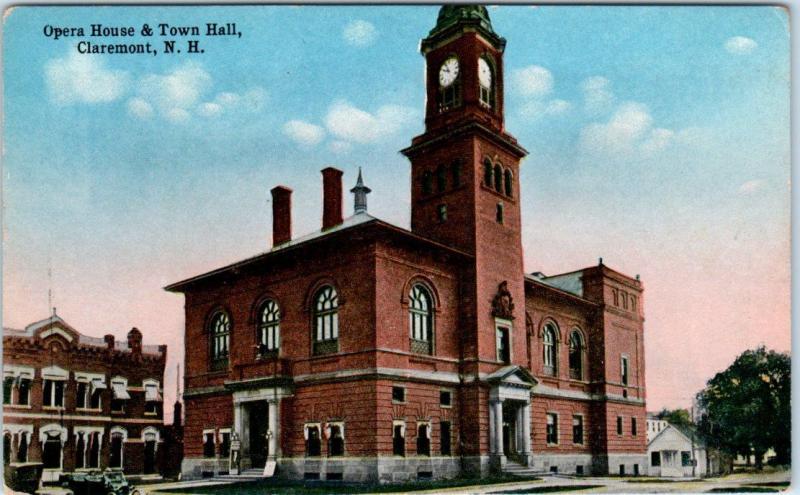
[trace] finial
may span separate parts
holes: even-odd
[[[640,274],[635,274],[637,275],[635,277],[638,282],[640,279]]]
[[[354,214],[365,213],[367,210],[367,196],[371,191],[371,189],[365,186],[363,181],[361,167],[359,167],[359,171],[356,186],[349,191],[354,194]]]
[[[598,264],[600,266],[604,265],[603,264],[603,258],[601,257],[599,257]]]
[[[57,316],[57,309],[58,308],[54,307],[52,309],[52,316]]]

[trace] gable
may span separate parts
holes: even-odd
[[[648,444],[648,450],[667,450],[690,451],[692,446],[691,440],[684,435],[671,425],[668,425]],[[699,442],[695,441],[695,446],[699,446]]]

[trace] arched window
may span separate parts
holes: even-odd
[[[314,298],[314,354],[318,355],[323,354],[334,353],[338,351],[338,296],[336,290],[331,285],[326,285],[318,290]]]
[[[503,175],[502,168],[499,164],[495,164],[493,173],[494,181],[494,187],[497,192],[502,193],[503,189]]]
[[[431,171],[425,171],[422,176],[422,186],[423,194],[431,194],[433,191],[433,180]]]
[[[28,461],[28,446],[30,439],[28,432],[21,432],[19,435],[19,443],[17,453],[17,462],[23,463]]]
[[[276,301],[269,299],[262,306],[259,314],[258,341],[259,356],[264,356],[272,354],[276,354],[280,346],[280,310]]]
[[[543,329],[543,353],[544,373],[555,377],[557,369],[557,351],[556,353],[557,339],[556,337],[557,331],[554,325],[548,322]]]
[[[506,169],[504,173],[504,180],[505,194],[510,197],[513,196],[513,175],[510,169]]]
[[[452,187],[455,188],[459,187],[461,184],[461,162],[457,160],[451,164]]]
[[[436,176],[437,192],[444,192],[446,188],[446,168],[442,165],[438,165],[436,172]]]
[[[492,65],[486,58],[482,57],[478,60],[479,78],[480,102],[491,108],[494,106],[493,75]]]
[[[571,332],[569,342],[569,366],[570,378],[578,380],[583,379],[583,361],[584,345],[583,338],[578,330],[576,329]]]
[[[493,167],[489,159],[485,158],[483,166],[484,166],[484,185],[487,187],[493,187]]]
[[[430,456],[430,425],[426,423],[422,423],[418,425],[417,436],[417,455]]]
[[[432,354],[433,323],[432,310],[432,298],[429,291],[421,284],[413,285],[409,294],[409,314],[410,336],[410,344],[411,352],[426,354]]]
[[[213,316],[210,323],[211,355],[211,363],[212,369],[224,369],[227,365],[229,352],[230,320],[228,316],[224,311],[220,311]]]
[[[7,465],[10,463],[11,457],[12,437],[9,431],[3,434],[3,456],[4,464]]]

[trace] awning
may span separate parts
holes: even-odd
[[[112,386],[113,396],[114,399],[118,399],[127,400],[131,398],[124,383],[118,383],[112,382]]]
[[[91,390],[93,394],[96,390],[105,390],[107,387],[105,381],[100,379],[93,379],[91,382]]]
[[[153,386],[146,386],[145,389],[145,400],[149,402],[159,402],[163,401],[161,394],[159,392],[157,387]]]

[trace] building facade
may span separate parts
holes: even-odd
[[[158,473],[161,462],[163,416],[162,387],[167,348],[163,345],[143,345],[141,332],[135,328],[130,331],[125,342],[116,341],[112,334],[101,339],[83,335],[54,313],[51,317],[34,323],[21,330],[4,328],[3,345],[3,459],[7,466],[35,463],[43,463],[43,481],[56,481],[60,473],[94,469],[120,469],[127,474]]]
[[[503,58],[506,42],[494,30],[484,6],[449,6],[442,7],[435,26],[420,45],[427,67],[426,131],[402,151],[411,163],[411,230],[403,229],[368,215],[366,208],[367,189],[359,175],[355,188],[355,214],[345,219],[342,213],[342,172],[330,167],[323,170],[323,229],[298,239],[291,234],[291,189],[280,185],[273,189],[273,247],[265,253],[166,287],[185,296],[185,477],[211,476],[228,471],[232,457],[240,460],[241,469],[261,468],[273,460],[281,477],[382,482],[521,470],[589,474],[635,474],[646,470],[645,398],[642,283],[602,264],[555,276],[524,273],[521,230],[520,162],[527,153],[504,128]]]
[[[648,451],[649,463],[648,474],[652,476],[689,478],[715,476],[725,473],[729,462],[723,454],[715,449],[709,448],[703,438],[689,427],[679,427],[662,420],[648,420],[648,436],[651,430],[655,433],[648,441]]]

